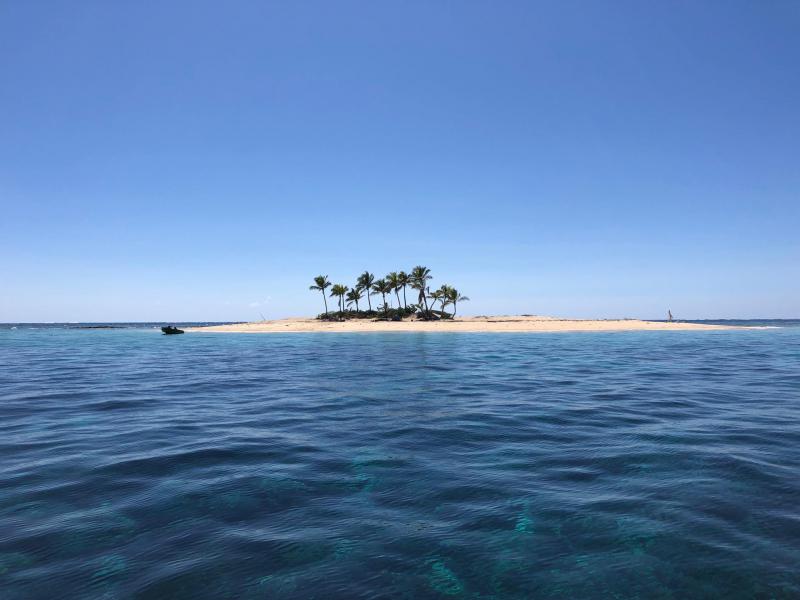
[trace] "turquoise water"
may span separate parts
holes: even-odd
[[[4,600],[38,598],[470,598],[800,598],[800,327],[746,331],[547,334],[193,334],[166,337],[151,329],[87,330],[21,327],[0,329],[0,596]]]

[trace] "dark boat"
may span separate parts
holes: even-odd
[[[161,327],[162,332],[166,335],[181,334],[185,333],[184,332],[184,331],[175,327],[170,325],[170,326]]]

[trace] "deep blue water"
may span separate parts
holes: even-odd
[[[530,334],[193,334],[166,337],[151,329],[87,330],[0,327],[0,596],[4,600],[94,598],[472,598],[799,598],[800,589],[800,327],[746,331]]]

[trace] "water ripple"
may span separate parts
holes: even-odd
[[[54,598],[541,598],[800,598],[800,521],[796,508],[800,485],[800,328],[737,332],[503,335],[478,334],[198,336],[168,339],[151,330],[92,331],[35,328],[0,331],[0,587],[3,599]]]

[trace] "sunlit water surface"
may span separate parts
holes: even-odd
[[[800,584],[800,327],[750,331],[547,334],[191,334],[167,337],[152,329],[89,330],[17,327],[0,329],[0,596],[5,600],[37,598],[470,598],[799,598]]]

